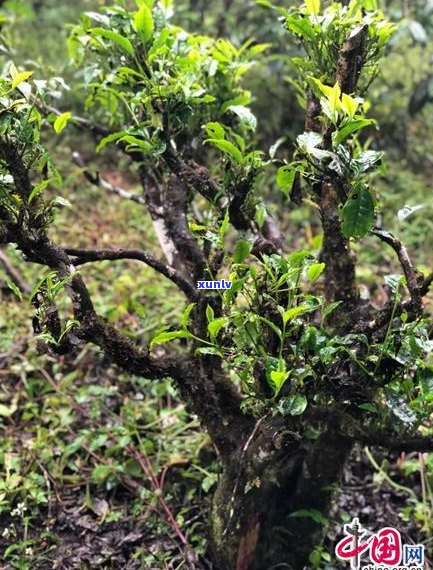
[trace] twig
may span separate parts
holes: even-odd
[[[162,155],[169,169],[183,182],[188,186],[193,188],[204,197],[208,200],[224,207],[228,206],[228,202],[217,183],[212,178],[206,168],[192,161],[186,162],[179,155],[173,147],[171,141],[167,138],[167,145],[166,149]]]
[[[422,307],[422,284],[406,248],[401,241],[390,233],[378,228],[372,228],[371,233],[377,236],[384,242],[391,246],[395,252],[402,268],[406,279],[407,285],[415,311],[420,314]]]
[[[111,184],[97,173],[98,174],[92,174],[88,169],[83,157],[79,152],[72,152],[72,158],[76,165],[81,168],[86,179],[93,185],[100,187],[109,192],[119,196],[121,198],[133,201],[141,205],[146,205],[145,199],[139,195],[131,193],[116,185]]]
[[[162,494],[162,489],[158,480],[158,479],[154,473],[148,457],[144,453],[140,453],[136,448],[129,444],[126,449],[130,455],[136,459],[145,475],[147,476],[151,484],[161,506],[172,528],[175,532],[184,547],[189,545],[185,536],[181,530],[178,524],[166,502]]]
[[[126,250],[120,249],[85,249],[64,247],[65,252],[72,257],[72,261],[75,266],[82,265],[86,263],[108,260],[136,260],[144,263],[166,277],[174,283],[186,294],[189,299],[194,300],[198,298],[198,293],[193,284],[182,276],[173,268],[167,265],[146,251],[137,249]]]
[[[28,293],[32,290],[25,282],[20,274],[13,266],[5,252],[0,248],[0,261],[4,268],[6,273],[16,286],[24,293]]]
[[[73,160],[82,170],[85,177],[90,183],[118,196],[124,199],[130,200],[146,207],[151,215],[153,226],[163,252],[170,267],[179,260],[179,253],[178,248],[170,232],[173,225],[166,219],[168,214],[168,203],[166,199],[158,200],[158,197],[162,194],[160,189],[157,184],[151,189],[145,185],[143,176],[141,181],[145,192],[143,196],[131,193],[120,187],[110,183],[99,175],[99,173],[93,174],[87,167],[85,160],[77,151],[72,154]],[[183,251],[187,251],[192,248],[185,247]]]
[[[401,491],[408,494],[410,496],[415,499],[417,498],[415,492],[409,488],[399,484],[392,480],[392,479],[376,461],[368,447],[364,447],[364,451],[368,459],[372,465],[380,474],[387,483],[392,487],[398,491]]]

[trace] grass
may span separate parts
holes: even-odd
[[[180,569],[186,543],[202,554],[205,548],[205,516],[209,492],[217,478],[214,454],[207,437],[177,398],[176,389],[167,381],[156,382],[124,375],[109,365],[97,348],[86,346],[76,353],[58,358],[38,354],[31,326],[32,309],[26,300],[19,303],[11,293],[2,299],[0,354],[2,362],[0,398],[0,562],[14,568],[55,568],[62,548],[70,539],[70,532],[60,524],[72,501],[76,508],[70,516],[72,528],[84,531],[80,525],[87,524],[87,532],[116,532],[126,538],[132,531],[141,537],[140,546],[133,541],[122,555],[133,568],[163,568],[166,560],[178,560]],[[171,283],[141,264],[133,262],[102,263],[85,266],[81,270],[102,316],[116,323],[137,342],[144,345],[160,326],[175,323],[181,306],[181,297]],[[147,215],[139,205],[103,195],[99,189],[80,186],[80,192],[65,191],[73,206],[60,212],[55,238],[61,242],[82,246],[155,247],[155,241]],[[28,283],[33,284],[40,269],[20,262],[18,253],[9,248],[9,255]],[[84,554],[81,568],[119,568],[114,548],[112,555],[100,560],[92,558],[86,567]],[[72,543],[70,565],[78,547]]]

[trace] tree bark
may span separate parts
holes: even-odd
[[[299,510],[313,510],[326,514],[331,502],[333,490],[341,475],[352,447],[352,442],[341,437],[338,426],[327,425],[316,441],[306,440],[301,427],[293,425],[294,430],[283,427],[280,420],[273,419],[259,428],[242,448],[237,449],[224,463],[223,471],[213,501],[211,516],[211,543],[212,559],[217,570],[264,570],[283,563],[287,569],[300,570],[309,565],[309,555],[322,538],[322,526],[309,517],[289,516]]]

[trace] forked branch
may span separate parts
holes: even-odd
[[[393,248],[396,254],[405,276],[408,289],[410,294],[412,309],[417,314],[421,314],[422,310],[422,303],[423,289],[425,283],[417,272],[415,267],[404,244],[397,238],[390,233],[378,228],[373,228],[371,232]]]
[[[228,207],[230,216],[230,221],[236,229],[243,230],[250,228],[257,234],[256,251],[263,249],[263,246],[275,253],[282,249],[283,238],[282,234],[276,225],[272,217],[268,215],[265,221],[261,232],[254,227],[253,220],[248,217],[242,207],[249,189],[240,189],[240,196],[227,196],[211,176],[207,168],[191,160],[187,162],[177,153],[168,139],[166,151],[162,155],[169,169],[183,182],[215,205],[218,210],[223,213]]]

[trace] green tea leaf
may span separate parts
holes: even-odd
[[[150,344],[150,349],[157,344],[161,344],[169,342],[172,340],[184,338],[191,338],[192,334],[185,330],[178,330],[180,331],[163,332],[159,334],[153,338]]]
[[[383,156],[383,152],[379,151],[368,150],[361,153],[357,158],[353,160],[352,166],[357,169],[361,172],[366,172],[371,169],[371,168],[382,160]]]
[[[330,151],[324,150],[318,147],[323,144],[323,136],[313,131],[305,132],[297,137],[297,142],[301,151],[305,152],[312,155],[316,158],[320,160],[327,157],[331,157],[334,155]]]
[[[274,5],[268,0],[256,0],[257,5],[272,9],[274,9]]]
[[[299,316],[306,312],[311,311],[311,307],[305,304],[295,307],[293,307],[285,311],[283,315],[283,323],[285,324],[289,321],[295,319]]]
[[[341,104],[342,108],[346,111],[349,116],[353,118],[359,106],[361,100],[358,99],[358,100],[345,93],[343,93],[341,97]]]
[[[29,78],[33,73],[33,71],[23,71],[13,76],[12,83],[11,82],[12,89],[14,89]]]
[[[185,309],[182,316],[180,324],[182,329],[186,329],[189,323],[189,318],[192,311],[195,305],[195,303],[190,303]]]
[[[227,108],[237,115],[241,121],[241,122],[254,131],[257,126],[257,120],[255,116],[248,107],[241,105],[233,105]]]
[[[270,373],[275,370],[278,370],[279,364],[279,359],[275,357],[269,356],[266,359],[265,366],[265,370],[267,378],[271,377],[270,376]]]
[[[260,229],[261,228],[262,228],[265,221],[267,217],[267,211],[265,206],[261,203],[256,205],[256,209],[255,218],[256,222]]]
[[[245,240],[241,239],[236,244],[233,256],[233,259],[234,263],[243,263],[250,253],[251,249],[251,247],[250,243]]]
[[[318,548],[315,548],[309,555],[309,561],[314,568],[319,568],[322,561],[322,550]]]
[[[325,268],[325,263],[317,263],[310,266],[307,271],[308,279],[309,277],[310,281],[314,283],[320,276],[324,270]]]
[[[362,187],[352,192],[342,210],[342,215],[343,219],[342,230],[344,236],[348,238],[352,237],[357,238],[363,237],[370,229],[374,222],[375,216],[375,203],[370,191],[367,187]]]
[[[223,317],[221,317],[216,319],[209,323],[207,328],[210,336],[212,340],[213,339],[216,338],[222,327],[224,327],[227,323],[227,319]]]
[[[204,141],[206,143],[210,143],[217,147],[232,158],[238,163],[240,164],[244,161],[241,153],[239,149],[232,143],[230,141],[212,138]]]
[[[207,135],[212,139],[221,139],[221,140],[225,139],[225,130],[221,123],[217,122],[208,122],[205,126],[205,130]]]
[[[71,207],[71,203],[66,199],[60,196],[58,196],[56,197],[50,201],[50,205],[53,207]]]
[[[73,113],[69,112],[65,112],[58,116],[55,121],[53,127],[56,133],[58,134],[62,132],[67,125]]]
[[[296,15],[292,15],[287,17],[286,21],[286,25],[288,29],[294,34],[310,40],[315,40],[315,31],[313,26],[309,20]]]
[[[287,197],[292,189],[293,185],[296,175],[296,170],[289,165],[285,165],[280,167],[277,172],[277,176],[276,178],[277,184]]]
[[[126,52],[130,55],[134,55],[134,49],[132,44],[130,40],[116,32],[102,28],[92,28],[88,30],[92,34],[103,38],[108,40],[116,44],[120,47]]]
[[[34,199],[34,198],[44,191],[53,180],[53,178],[47,180],[43,180],[40,184],[36,185],[31,192],[28,198],[28,203],[31,204],[31,203]]]
[[[290,374],[285,368],[285,364],[284,360],[274,357],[268,356],[265,363],[265,368],[266,378],[268,383],[274,392],[274,396],[277,396],[284,384],[287,380]]]
[[[7,286],[11,289],[18,298],[21,302],[23,298],[23,296],[21,291],[18,287],[11,279],[7,278],[6,281]]]
[[[214,318],[214,310],[211,305],[208,304],[206,308],[206,316],[208,323],[212,322]]]
[[[374,124],[375,121],[371,119],[360,119],[358,120],[352,121],[342,128],[335,133],[333,137],[335,145],[341,144],[349,135],[354,133],[370,125]]]
[[[320,12],[320,7],[321,3],[320,0],[305,0],[306,8],[308,14],[311,15],[318,15]]]
[[[270,372],[270,376],[269,377],[271,386],[274,391],[274,395],[277,396],[281,390],[285,383],[289,377],[290,373],[286,371],[275,371],[275,370]]]
[[[313,77],[310,79],[315,86],[319,89],[320,93],[324,95],[328,100],[333,90],[333,87],[327,85],[321,82],[319,79]]]
[[[227,210],[224,216],[221,226],[219,230],[219,238],[221,241],[222,242],[227,231],[230,219],[228,210]]]
[[[285,416],[289,415],[294,416],[302,415],[307,407],[308,403],[307,398],[303,395],[296,394],[283,398],[278,404],[278,410],[281,414]]]
[[[398,274],[390,274],[384,276],[384,280],[387,286],[389,287],[393,294],[397,294],[400,286],[403,285],[404,281],[404,277],[402,275]]]
[[[325,525],[328,523],[328,520],[321,512],[314,509],[302,509],[293,512],[288,515],[290,517],[295,517],[310,518],[318,524]]]
[[[128,145],[132,146],[136,146],[140,148],[142,150],[146,152],[151,152],[153,148],[150,142],[138,138],[132,135],[126,135],[119,139],[120,141],[124,141],[129,144]]]
[[[134,26],[136,30],[139,34],[143,42],[146,43],[151,40],[153,35],[154,29],[154,22],[151,10],[145,3],[140,8],[136,13],[134,17]]]
[[[259,320],[261,321],[271,328],[280,340],[282,339],[282,331],[271,321],[263,317],[259,316]]]
[[[378,412],[378,406],[375,405],[371,403],[363,403],[358,406],[360,409],[373,413],[377,414]]]
[[[287,141],[286,137],[280,137],[269,149],[269,157],[272,159],[274,159],[279,148],[283,143]]]
[[[340,104],[340,100],[341,90],[340,86],[338,82],[337,81],[329,93],[328,100],[330,109],[332,112],[338,110],[339,110]]]
[[[412,207],[408,205],[406,205],[401,209],[397,212],[397,217],[400,223],[404,221],[414,213],[419,210],[425,208],[425,204],[421,204]]]
[[[119,132],[112,133],[103,138],[99,143],[96,148],[96,152],[98,152],[98,153],[109,144],[118,140],[125,136],[125,131],[117,131]]]
[[[333,302],[325,306],[322,311],[322,315],[323,319],[324,319],[332,313],[342,302],[343,301],[335,301],[337,302]]]

